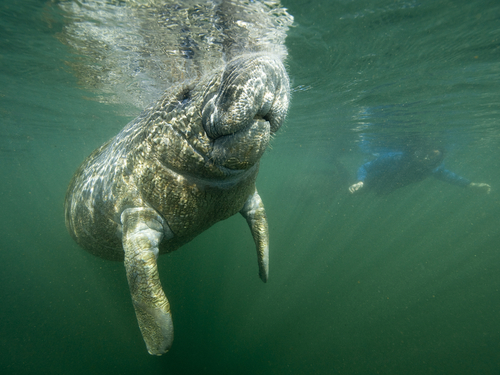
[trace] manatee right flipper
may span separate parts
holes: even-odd
[[[259,271],[259,276],[263,282],[267,282],[269,271],[269,238],[267,217],[265,211],[264,205],[260,196],[256,189],[254,194],[249,197],[244,206],[240,211],[241,215],[246,219],[249,226],[256,245],[257,251]]]
[[[159,277],[156,260],[159,253],[158,247],[163,237],[171,237],[172,233],[166,223],[156,211],[150,208],[128,208],[121,214],[123,248],[125,253],[124,261],[131,295],[139,326],[149,353],[153,355],[162,355],[170,349],[173,341],[173,326],[169,303],[162,289]]]

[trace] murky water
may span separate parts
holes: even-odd
[[[0,6],[0,158],[2,209],[0,250],[2,303],[0,309],[1,372],[7,374],[138,374],[497,374],[500,370],[500,232],[499,228],[500,108],[500,4],[496,1],[283,1],[296,21],[287,38],[289,72],[294,90],[289,117],[262,161],[258,187],[267,209],[271,238],[270,281],[265,285],[259,280],[253,242],[244,220],[239,215],[215,226],[178,251],[159,258],[160,274],[173,309],[176,334],[173,350],[160,358],[148,356],[134,316],[123,265],[91,256],[76,245],[65,230],[62,206],[67,183],[83,158],[116,133],[139,112],[125,106],[98,103],[94,94],[80,87],[71,70],[72,52],[56,38],[63,25],[51,2],[5,0]],[[446,168],[472,181],[491,184],[491,194],[446,183],[431,177],[382,196],[369,191],[351,195],[347,188],[356,181],[357,168],[371,158],[364,148],[366,139],[372,147],[422,142],[444,149]]]

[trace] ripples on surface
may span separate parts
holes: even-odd
[[[498,137],[496,124],[499,113],[499,95],[496,85],[500,77],[500,29],[495,26],[499,11],[498,6],[485,7],[476,2],[450,5],[443,2],[378,2],[367,4],[352,2],[319,3],[310,7],[300,7],[301,14],[296,16],[298,27],[292,29],[288,39],[291,53],[294,57],[290,63],[296,85],[309,85],[313,88],[306,93],[297,92],[294,97],[294,118],[303,120],[298,132],[310,137],[312,143],[321,142],[325,133],[345,137],[350,141],[356,141],[356,135],[350,132],[365,122],[376,122],[381,125],[385,124],[396,132],[404,131],[411,125],[411,131],[438,132],[459,130],[463,139],[479,141],[484,138]],[[369,108],[381,108],[375,118],[359,117]],[[309,119],[313,121],[315,131],[309,132]],[[387,127],[380,131],[388,132]]]
[[[59,5],[66,22],[58,38],[73,49],[78,57],[71,61],[71,65],[83,86],[100,94],[100,101],[110,103],[129,103],[141,109],[150,104],[170,85],[181,80],[187,80],[208,72],[242,51],[247,52],[269,51],[276,54],[286,55],[286,50],[282,47],[288,28],[294,20],[276,1],[246,3],[235,1],[184,1],[128,0],[123,2],[87,1],[83,2],[63,1]]]

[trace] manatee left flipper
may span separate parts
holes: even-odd
[[[269,270],[269,241],[268,224],[266,215],[264,205],[256,189],[254,194],[249,197],[244,206],[240,212],[245,219],[246,219],[251,231],[257,250],[259,270],[259,275],[263,282],[267,282]]]
[[[166,223],[156,211],[150,208],[128,208],[121,214],[123,248],[125,252],[124,261],[132,300],[141,332],[149,353],[153,355],[162,355],[170,349],[173,339],[173,326],[169,303],[162,289],[159,277],[156,260],[159,252],[158,247],[163,237],[172,237],[172,233]]]

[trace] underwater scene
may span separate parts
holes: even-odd
[[[500,374],[500,1],[400,0],[268,0],[167,0],[3,0],[0,4],[0,147],[1,240],[0,374]],[[255,183],[265,208],[269,234],[268,278],[248,223],[251,209],[218,222],[175,250],[157,257],[158,272],[175,328],[175,339],[167,353],[151,356],[131,298],[133,283],[123,261],[107,260],[86,251],[69,234],[65,220],[65,195],[76,169],[93,151],[118,134],[130,122],[148,112],[163,93],[180,82],[201,82],[224,61],[250,51],[271,57],[273,80],[287,118],[257,113],[248,135],[268,123],[273,133],[258,138],[270,143],[254,159],[261,165]],[[207,164],[221,160],[230,170],[236,161],[222,153],[205,159]],[[184,96],[172,108],[179,112],[196,101],[196,97]],[[101,212],[104,208],[88,203],[86,207]],[[280,66],[285,66],[289,79],[289,88]],[[119,226],[114,240],[127,232]],[[115,176],[103,174],[101,178],[116,182]]]

